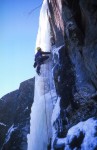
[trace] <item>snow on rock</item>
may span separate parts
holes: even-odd
[[[14,127],[14,123],[9,129],[6,136],[5,143],[4,144],[8,142],[10,138],[13,131],[17,129],[17,127]]]
[[[0,123],[1,126],[5,126],[7,125],[1,122]]]
[[[97,148],[97,119],[93,118],[88,119],[87,121],[81,122],[69,129],[69,130],[66,137],[62,139],[56,139],[55,148],[56,146],[58,148],[60,145],[61,149],[64,145],[64,150],[74,150],[78,149],[85,150],[94,150],[94,149],[96,150]]]
[[[53,57],[54,57],[56,54],[59,60],[59,50],[65,45],[62,45],[58,47],[53,46],[52,49]],[[57,59],[53,58],[54,62],[55,60]],[[55,61],[54,63],[56,63]]]
[[[53,146],[54,140],[56,139],[57,135],[57,131],[55,123],[58,117],[59,117],[60,111],[60,99],[59,97],[56,103],[55,108],[53,110],[51,122],[52,126],[52,148]]]
[[[53,126],[53,124],[56,120],[58,117],[60,113],[60,99],[59,97],[56,103],[55,107],[53,111],[52,118],[52,122],[51,120],[52,124]]]

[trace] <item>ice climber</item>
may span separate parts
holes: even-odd
[[[36,67],[36,71],[39,76],[40,74],[40,69],[42,64],[44,64],[45,60],[46,60],[50,57],[46,55],[49,54],[51,54],[51,52],[43,52],[40,47],[37,47],[37,53],[35,55],[35,61],[33,66],[34,66],[35,69]]]

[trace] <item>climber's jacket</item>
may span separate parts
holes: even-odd
[[[43,52],[40,48],[40,51],[39,49],[35,56],[35,58],[34,69],[37,65],[41,65],[45,59],[46,60],[48,57],[44,55],[48,54],[51,54],[51,52]]]
[[[51,52],[44,52],[41,50],[37,52],[35,56],[35,61],[36,61],[44,55],[42,54],[51,54]]]

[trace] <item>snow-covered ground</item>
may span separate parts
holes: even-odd
[[[81,122],[69,129],[69,130],[66,137],[61,139],[56,139],[56,147],[62,147],[63,145],[64,149],[65,150],[75,150],[79,149],[84,150],[94,150],[94,149],[96,150],[97,148],[97,119],[93,118],[91,118],[86,121]]]

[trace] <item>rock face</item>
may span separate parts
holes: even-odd
[[[57,47],[55,48],[62,47],[60,48],[59,48],[59,52],[57,58],[57,64],[54,69],[54,72],[53,72],[56,90],[57,93],[60,98],[60,114],[58,118],[54,123],[54,126],[55,130],[57,125],[58,126],[56,138],[61,138],[65,137],[67,133],[69,128],[75,125],[81,121],[87,120],[91,117],[93,117],[97,116],[97,1],[95,0],[85,0],[87,1],[81,0],[48,0],[50,15],[48,15],[51,27],[51,39],[52,47]],[[60,127],[61,125],[61,129],[60,131]]]
[[[47,13],[50,25],[51,33],[51,48],[53,56],[53,74],[56,91],[58,100],[54,106],[58,103],[59,104],[58,108],[60,108],[55,120],[52,121],[52,124],[54,132],[52,135],[51,147],[53,147],[48,149],[63,150],[96,150],[97,148],[97,1],[95,0],[47,0],[48,4],[48,9]],[[29,132],[30,114],[31,110],[31,106],[33,102],[34,90],[34,79],[26,81],[21,84],[19,90],[13,92],[3,97],[0,102],[0,148],[3,150],[27,150],[27,135]]]
[[[8,94],[1,98],[0,103],[0,149],[5,150],[26,150],[27,148],[27,135],[30,131],[30,119],[31,107],[33,102],[34,94],[34,85],[35,79],[33,78],[34,79],[30,79],[21,83],[19,89],[15,91]]]

